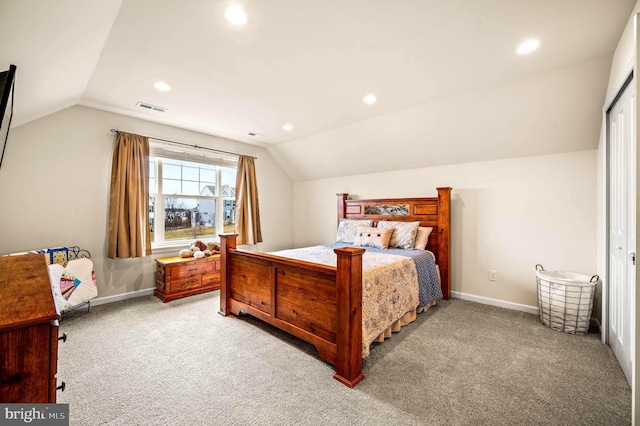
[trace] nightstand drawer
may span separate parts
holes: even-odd
[[[197,288],[201,286],[201,278],[200,274],[195,276],[192,276],[184,279],[180,279],[172,280],[170,286],[172,292],[177,292]]]

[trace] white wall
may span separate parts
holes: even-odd
[[[436,186],[453,186],[452,205],[452,291],[537,307],[535,265],[539,263],[549,270],[567,270],[593,275],[596,269],[596,181],[597,151],[590,150],[570,153],[444,166],[294,183],[294,242],[297,247],[335,241],[336,223],[336,193],[347,192],[358,198],[436,196]],[[488,269],[497,270],[498,283],[488,281]]]
[[[261,250],[274,250],[290,247],[293,240],[290,224],[292,220],[292,183],[269,153],[263,148],[84,107],[75,106],[16,128],[11,129],[4,160],[0,172],[0,193],[2,204],[0,211],[0,254],[65,245],[77,245],[90,251],[95,264],[99,296],[104,297],[154,287],[154,255],[146,258],[114,260],[106,258],[109,190],[112,154],[115,140],[110,128],[121,130],[256,156],[256,169],[258,181],[264,243],[257,246]],[[178,255],[174,252],[163,252],[161,256]]]

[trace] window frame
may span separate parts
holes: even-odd
[[[153,233],[152,250],[188,246],[193,243],[194,238],[186,238],[165,240],[165,200],[170,197],[200,200],[216,200],[215,215],[215,235],[198,237],[204,240],[219,240],[218,234],[224,232],[224,202],[228,200],[235,202],[235,196],[222,196],[222,178],[223,168],[235,169],[237,174],[237,158],[226,158],[220,155],[214,157],[184,150],[175,150],[174,147],[168,148],[163,144],[151,143],[149,156],[154,158],[153,163],[149,161],[150,167],[154,166],[154,184],[152,188],[149,182],[149,205],[151,205],[151,199],[154,198],[153,219]],[[185,161],[211,166],[215,168],[215,190],[217,195],[211,196],[180,194],[162,194],[163,163],[165,159]],[[235,207],[232,217],[235,230]],[[218,229],[219,223],[223,227]]]

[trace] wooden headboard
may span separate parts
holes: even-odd
[[[434,254],[440,270],[442,291],[444,299],[450,299],[450,196],[452,188],[448,187],[437,188],[438,196],[430,198],[399,198],[356,200],[349,200],[346,193],[337,194],[337,213],[338,223],[342,218],[353,219],[368,219],[374,221],[374,226],[379,221],[419,221],[421,226],[433,228],[426,248]]]

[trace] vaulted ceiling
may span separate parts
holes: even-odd
[[[235,26],[225,20],[223,11],[232,1],[176,0],[67,0],[44,2],[40,0],[0,0],[0,67],[18,65],[14,122],[15,127],[69,106],[79,104],[267,147],[294,179],[310,179],[409,167],[592,148],[598,137],[577,133],[568,138],[566,129],[555,135],[548,126],[540,130],[540,144],[515,136],[508,125],[501,139],[496,116],[504,113],[503,120],[518,121],[521,113],[537,115],[517,126],[532,133],[548,118],[535,112],[551,102],[553,115],[575,107],[577,118],[562,119],[566,126],[582,126],[589,117],[598,120],[612,55],[636,0],[404,0],[398,1],[368,0],[238,0],[248,15],[246,26]],[[359,151],[391,147],[384,160],[369,167],[353,165]],[[541,40],[540,48],[527,57],[515,54],[518,44],[531,36]],[[166,108],[165,112],[149,111],[135,105],[139,102]],[[171,90],[163,93],[152,86],[157,80],[170,84]],[[529,106],[512,108],[513,99],[528,98]],[[305,164],[327,150],[333,153],[311,166]],[[370,106],[361,100],[371,92],[378,100]],[[510,150],[504,141],[523,140]],[[556,140],[571,139],[567,145],[558,149]],[[464,125],[469,116],[475,117],[476,124]],[[541,89],[555,95],[540,97]],[[293,130],[283,130],[283,124],[292,124]]]

